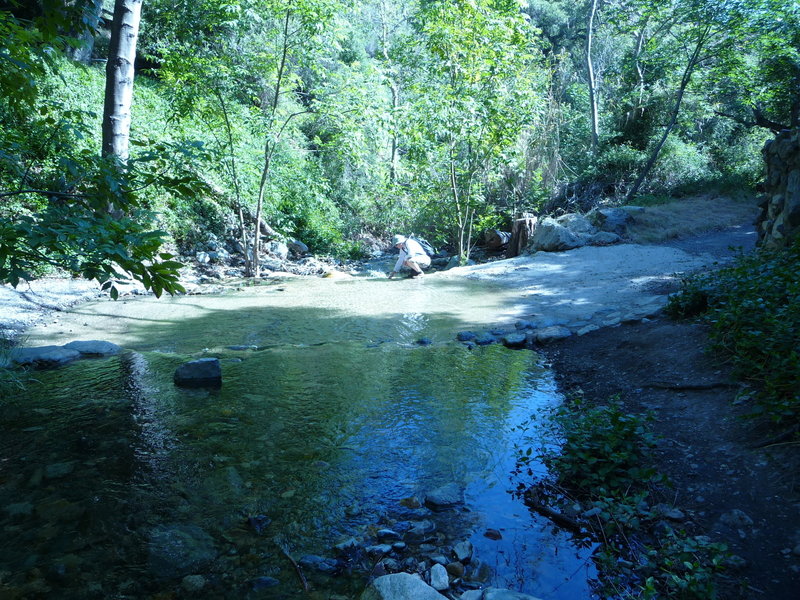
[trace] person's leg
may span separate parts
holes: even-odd
[[[414,261],[409,259],[404,262],[404,265],[411,269],[415,275],[419,276],[424,274],[420,266]]]

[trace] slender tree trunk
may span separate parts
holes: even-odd
[[[392,118],[396,116],[399,105],[399,91],[397,83],[394,78],[391,67],[391,60],[389,54],[389,40],[387,11],[385,2],[381,2],[380,8],[381,28],[381,49],[384,60],[387,66],[387,85],[391,93],[392,111]],[[391,183],[395,182],[397,178],[397,172],[399,157],[397,128],[393,127],[391,134],[390,146],[389,177]]]
[[[598,0],[591,0],[590,10],[588,17],[585,52],[585,57],[587,68],[589,98],[590,102],[591,138],[591,148],[592,152],[596,152],[599,142],[599,112],[598,107],[596,78],[594,70],[592,53],[594,21],[597,12]]]
[[[626,197],[626,202],[631,202],[654,165],[663,147],[677,120],[685,91],[690,82],[695,68],[699,60],[700,54],[708,39],[710,30],[710,26],[705,26],[698,38],[692,53],[683,74],[670,120],[647,162]]]
[[[134,64],[142,4],[142,0],[116,0],[115,4],[108,59],[106,69],[106,80],[104,110],[102,126],[102,156],[116,156],[123,163],[127,161],[128,155],[134,75]]]
[[[259,258],[260,246],[260,233],[264,198],[266,186],[269,179],[272,158],[277,142],[275,127],[277,112],[287,60],[289,45],[289,27],[291,15],[291,9],[287,9],[284,17],[283,30],[282,51],[274,89],[274,93],[269,117],[264,150],[264,161],[259,186],[255,220],[252,265],[253,263],[252,273],[255,278],[260,277],[260,262]]]
[[[247,231],[245,226],[244,215],[241,198],[241,193],[236,165],[235,148],[231,124],[223,94],[218,89],[214,89],[221,106],[225,124],[227,140],[230,156],[230,165],[232,181],[235,193],[235,206],[239,222],[242,246],[245,258],[245,277],[252,276],[253,270],[253,263],[249,247]]]

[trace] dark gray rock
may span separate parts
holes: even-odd
[[[150,533],[148,546],[149,550],[148,563],[150,572],[159,577],[180,577],[201,571],[211,563],[218,555],[213,540],[210,535],[196,525],[175,524],[156,526]]]
[[[330,575],[337,573],[339,567],[337,561],[331,558],[327,558],[315,555],[304,555],[298,562],[302,567]]]
[[[185,363],[177,368],[174,374],[174,384],[180,387],[219,387],[222,383],[222,375],[220,361],[216,358],[203,358]]]
[[[303,255],[309,252],[308,246],[302,242],[298,240],[290,240],[287,244],[290,251],[297,255]]]
[[[625,235],[628,225],[634,221],[630,211],[624,208],[618,207],[607,207],[605,208],[598,208],[591,211],[587,216],[590,221],[598,228],[602,231],[613,233],[621,236]]]
[[[110,356],[119,354],[123,348],[108,341],[94,340],[88,340],[86,341],[74,341],[64,345],[64,348],[77,351],[82,355],[87,356]]]
[[[42,346],[44,347],[24,348],[12,348],[9,354],[10,363],[22,366],[31,366],[35,368],[51,368],[61,366],[80,358],[80,352],[60,346]]]
[[[426,519],[415,523],[405,534],[405,539],[410,543],[414,543],[418,544],[433,538],[433,534],[436,529],[436,525],[431,521]]]
[[[476,339],[477,335],[471,331],[460,331],[456,336],[458,341],[470,341]]]

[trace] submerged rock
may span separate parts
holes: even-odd
[[[203,358],[185,363],[177,368],[174,374],[174,384],[180,387],[219,387],[222,383],[222,377],[220,361],[216,358]]]
[[[462,487],[455,483],[449,483],[428,493],[425,499],[425,505],[434,510],[446,510],[464,502],[463,492]]]
[[[45,368],[62,366],[79,358],[81,353],[76,350],[67,348],[60,346],[42,346],[44,347],[22,348],[12,348],[9,354],[11,363],[22,366],[31,366],[37,368]]]
[[[95,340],[88,340],[86,341],[73,341],[63,346],[64,348],[77,351],[82,355],[89,356],[111,356],[121,353],[122,347],[107,341]]]
[[[206,567],[216,558],[217,554],[213,539],[207,532],[195,525],[178,525],[161,525],[154,528],[150,533],[148,562],[150,571],[158,577],[170,577],[190,575],[196,573]]]

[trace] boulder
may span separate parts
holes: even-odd
[[[614,233],[620,236],[625,235],[628,225],[633,222],[633,218],[630,209],[619,207],[594,208],[586,217],[601,231]]]
[[[117,355],[122,351],[121,347],[108,341],[91,340],[85,341],[73,341],[63,346],[64,348],[77,351],[82,355],[87,356],[106,356]]]
[[[283,242],[275,241],[271,241],[266,244],[265,249],[266,252],[282,261],[288,259],[289,250],[289,246]]]
[[[588,242],[589,245],[600,246],[612,245],[621,242],[622,238],[618,234],[609,232],[601,231],[589,237]]]
[[[79,358],[81,354],[78,350],[66,348],[61,346],[42,346],[44,347],[22,348],[12,348],[9,353],[9,358],[11,363],[21,366],[30,366],[36,368],[49,368],[61,366]]]
[[[287,245],[290,251],[296,255],[304,255],[308,253],[309,249],[307,245],[302,242],[298,240],[292,240],[288,241]]]
[[[443,600],[443,596],[417,576],[407,573],[398,573],[379,577],[372,582],[360,596],[360,600]]]
[[[185,363],[177,368],[174,374],[174,384],[180,387],[217,387],[221,386],[222,380],[221,366],[218,358],[203,358]]]
[[[545,251],[560,251],[572,249],[583,246],[587,243],[584,236],[576,234],[566,227],[560,224],[554,219],[550,217],[545,217],[539,221],[530,239],[528,249],[534,251],[540,250]]]
[[[595,227],[587,217],[575,213],[571,213],[560,216],[555,219],[558,224],[565,227],[577,236],[590,236],[596,233],[597,229]]]

